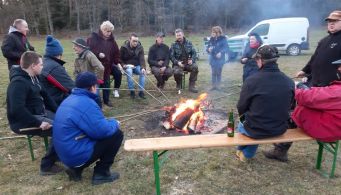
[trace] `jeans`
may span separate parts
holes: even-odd
[[[127,77],[128,87],[130,90],[134,90],[135,85],[134,84],[133,78],[133,74],[138,75],[139,75],[139,80],[138,82],[140,86],[139,87],[139,91],[143,91],[145,83],[145,75],[141,73],[141,68],[139,65],[132,68],[128,68],[124,71],[128,74]]]
[[[219,64],[215,63],[217,64],[211,64],[211,75],[212,85],[215,86],[219,86],[221,82],[221,75],[223,67],[224,64]]]
[[[241,150],[246,158],[251,158],[255,156],[258,146],[259,145],[246,145],[244,146],[237,146],[237,150]],[[243,134],[244,135],[249,136],[249,135],[245,129],[243,124],[241,123],[239,123],[238,126],[239,133]]]

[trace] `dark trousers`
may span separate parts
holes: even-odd
[[[194,82],[197,80],[198,71],[199,73],[198,66],[194,63],[191,65],[185,65],[185,67],[184,68],[177,66],[179,65],[174,65],[173,69],[174,77],[175,80],[177,84],[181,84],[182,81],[183,71],[187,71],[191,73],[190,74],[189,81],[191,82],[189,83]]]
[[[158,85],[163,85],[168,79],[170,77],[173,75],[173,71],[172,68],[168,67],[167,67],[163,73],[164,74],[161,74],[160,69],[160,67],[155,67],[154,65],[151,69],[152,74],[154,75],[157,81]]]
[[[225,64],[211,64],[211,69],[212,85],[215,86],[219,86],[221,82],[221,77],[223,66]]]
[[[121,71],[116,67],[118,66],[112,66],[112,73],[111,73],[114,79],[114,88],[116,89],[120,88],[122,79],[122,75]],[[106,105],[109,101],[110,93],[110,90],[108,89],[103,89],[102,92],[103,97],[103,101]],[[110,88],[110,83],[111,85],[110,78],[110,74],[108,78],[104,78],[104,83],[100,86],[103,88]]]
[[[118,130],[115,134],[110,137],[102,139],[97,141],[94,147],[94,150],[90,158],[85,164],[80,167],[75,169],[82,170],[89,166],[93,163],[96,162],[96,166],[94,168],[94,174],[100,174],[104,175],[110,172],[110,168],[114,161],[114,159],[120,147],[123,140],[123,135],[122,131]]]

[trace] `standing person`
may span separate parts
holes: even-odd
[[[294,97],[294,82],[278,69],[277,59],[279,58],[278,51],[276,48],[268,45],[264,45],[259,48],[255,55],[255,59],[260,70],[256,73],[248,78],[243,85],[237,107],[239,114],[243,119],[239,124],[238,128],[239,132],[245,135],[256,139],[272,137],[280,135],[286,132],[287,128],[287,122],[289,118],[289,110]],[[256,153],[258,145],[247,145],[245,146],[238,146],[236,154],[242,162],[253,157]]]
[[[327,23],[327,28],[329,35],[320,40],[316,49],[314,53],[305,67],[295,75],[298,77],[307,76],[309,85],[315,87],[322,87],[329,86],[331,82],[332,82],[338,79],[336,73],[338,68],[331,62],[341,59],[341,10],[336,10],[331,12],[325,20]],[[264,155],[268,158],[273,159],[284,162],[288,160],[288,151],[293,143],[291,142],[287,143],[275,144],[273,149],[264,152]]]
[[[196,63],[196,51],[191,42],[184,37],[184,34],[182,29],[176,29],[175,32],[176,41],[171,45],[170,52],[170,58],[173,64],[173,70],[174,76],[176,83],[176,88],[179,89],[181,88],[182,79],[183,75],[183,71],[187,71],[190,72],[189,83],[189,91],[194,92],[192,93],[197,93],[198,91],[195,86],[195,83],[197,79],[198,71],[199,73],[198,67]]]
[[[71,181],[80,181],[82,178],[82,173],[83,169],[96,162],[93,173],[92,184],[96,185],[113,181],[119,178],[119,173],[115,172],[111,173],[110,168],[121,145],[123,138],[123,134],[119,128],[119,122],[114,119],[106,119],[96,101],[96,94],[97,78],[92,72],[83,72],[78,75],[76,79],[76,87],[72,92],[72,94],[63,101],[56,114],[53,132],[53,139],[57,153],[63,163],[70,169],[65,170]]]
[[[151,68],[151,72],[155,77],[157,81],[157,87],[161,89],[163,89],[165,84],[165,80],[166,82],[170,76],[171,77],[173,73],[173,71],[171,67],[169,67],[169,48],[165,43],[164,45],[164,40],[165,34],[162,32],[158,32],[156,35],[156,40],[155,44],[150,47],[148,54],[148,62]]]
[[[143,90],[143,88],[144,90],[146,69],[144,55],[144,50],[140,42],[138,37],[136,33],[131,33],[131,34],[128,41],[127,39],[121,47],[120,52],[120,54],[121,60],[127,76],[128,87],[130,91],[130,96],[133,100],[135,97],[135,91],[134,87],[133,74],[139,75],[139,92],[138,94],[140,98],[145,99],[145,95]]]
[[[47,92],[54,100],[58,106],[71,92],[71,91],[75,86],[74,81],[70,77],[63,66],[66,62],[62,60],[63,48],[59,41],[50,35],[46,36],[46,41],[45,54],[43,60],[43,67],[41,75],[42,75],[42,84],[45,88]]]
[[[26,134],[42,136],[51,136],[52,126],[54,114],[57,108],[57,105],[41,86],[38,77],[43,68],[41,56],[33,51],[28,51],[22,54],[20,62],[20,67],[13,66],[10,71],[10,82],[7,89],[7,96],[6,100],[7,104],[7,116],[11,130],[19,134]],[[58,173],[63,170],[54,163],[59,159],[54,149],[53,142],[49,145],[49,149],[45,156],[42,158],[40,166],[40,175],[50,175]],[[38,131],[30,131],[20,132],[20,129],[27,128],[32,128],[33,126],[42,129]]]
[[[118,46],[113,35],[114,25],[109,21],[104,21],[100,26],[98,33],[94,32],[91,35],[87,40],[88,46],[89,44],[90,49],[102,63],[104,67],[104,76],[103,80],[104,82],[100,87],[106,88],[110,88],[110,75],[112,74],[114,78],[114,89],[113,93],[114,97],[119,98],[119,90],[121,83],[122,78],[122,74],[119,68],[120,58],[120,54]],[[110,101],[110,90],[106,89],[103,89],[103,101],[107,106],[112,107],[112,103]]]
[[[256,33],[250,33],[249,36],[249,40],[246,46],[245,47],[243,54],[241,58],[241,63],[244,64],[243,69],[243,82],[244,82],[246,78],[252,75],[258,71],[259,69],[256,60],[251,57],[256,53],[256,52],[259,47],[263,44],[263,42],[260,36]]]
[[[221,75],[223,67],[225,63],[225,54],[229,52],[229,48],[226,37],[223,34],[222,28],[219,26],[215,26],[213,27],[212,28],[211,37],[208,43],[207,51],[209,54],[209,61],[211,68],[212,86],[211,90],[220,90],[221,79]]]
[[[34,47],[31,46],[27,38],[27,34],[29,30],[28,25],[26,21],[22,19],[16,19],[13,24],[14,25],[10,26],[9,32],[4,38],[1,48],[3,55],[7,60],[8,64],[8,69],[9,71],[12,66],[13,65],[19,65],[21,56],[25,51],[34,51]]]

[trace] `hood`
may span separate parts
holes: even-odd
[[[10,27],[8,33],[9,34],[13,32],[19,32],[15,27],[11,26]]]
[[[20,78],[20,77],[28,80],[32,80],[31,81],[35,86],[36,84],[41,85],[38,83],[40,83],[38,78],[37,76],[33,76],[31,77],[28,73],[21,69],[19,65],[13,65],[10,70],[10,75],[9,73],[10,79],[11,82],[14,79],[18,77]]]

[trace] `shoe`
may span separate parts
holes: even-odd
[[[110,101],[106,103],[104,103],[104,104],[109,107],[113,107],[112,103]]]
[[[236,153],[236,155],[239,161],[240,160],[242,162],[247,162],[247,159],[241,150],[237,150]]]
[[[49,168],[42,170],[44,169],[40,169],[40,175],[45,176],[52,175],[56,175],[58,173],[62,172],[64,169],[61,167],[55,164],[51,167]]]
[[[281,150],[275,147],[275,148],[268,151],[263,151],[264,156],[267,158],[277,160],[281,162],[286,162],[288,161],[288,157],[287,150]]]
[[[119,179],[120,175],[119,173],[115,172],[107,174],[101,175],[103,174],[94,173],[93,177],[92,178],[92,185],[96,185],[112,182],[118,179]]]
[[[135,91],[130,91],[130,95],[131,99],[135,99],[136,95],[135,96]]]
[[[118,90],[114,90],[113,93],[113,94],[115,98],[119,98],[119,94]]]
[[[198,91],[195,86],[195,82],[191,81],[190,80],[189,87],[189,91],[193,93],[198,93]]]
[[[139,95],[140,98],[145,99],[146,99],[146,98],[143,91],[140,91],[138,95]]]
[[[74,181],[77,182],[82,180],[82,171],[77,169],[71,168],[67,169],[64,171],[66,172],[68,176],[70,181]]]

